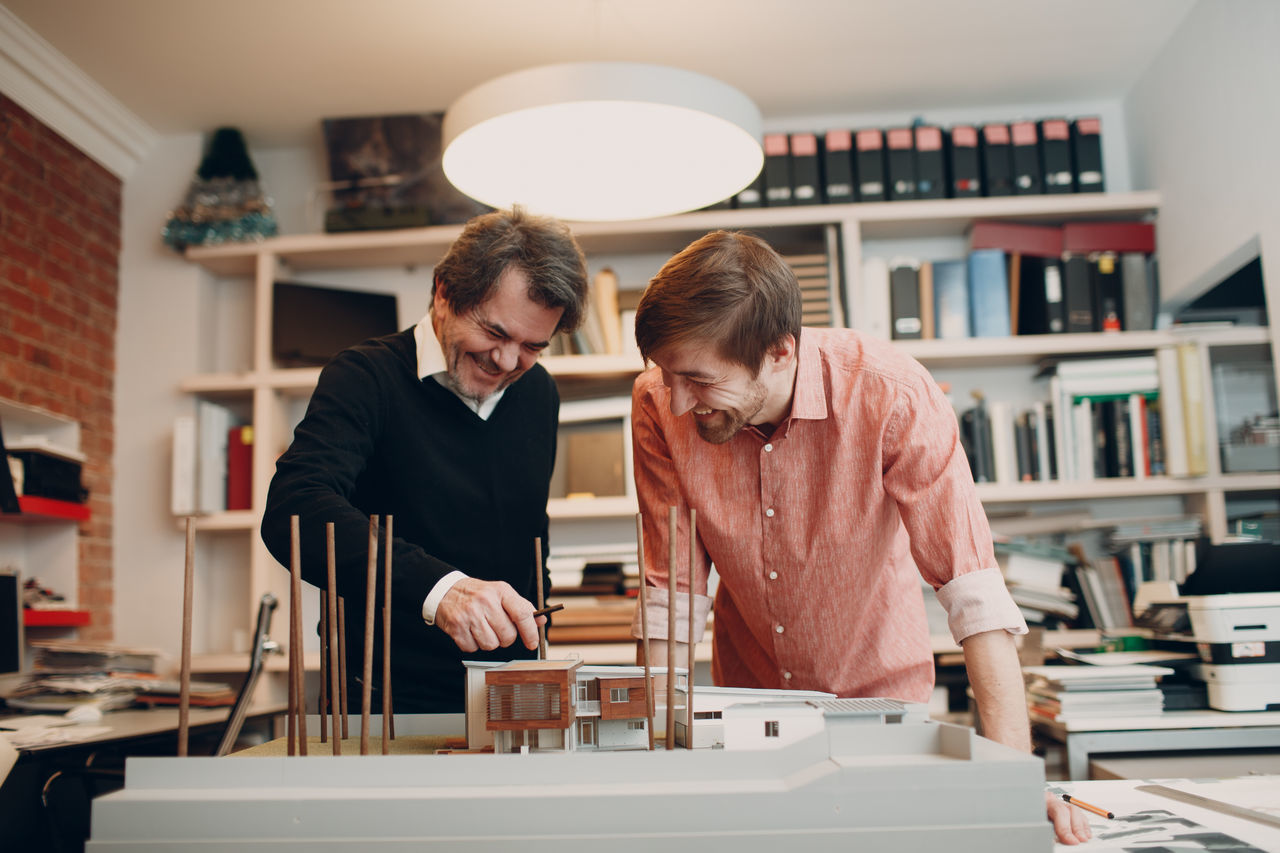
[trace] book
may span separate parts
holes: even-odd
[[[1095,307],[1089,261],[1085,255],[1064,255],[1062,266],[1063,301],[1065,318],[1065,331],[1069,333],[1090,332],[1095,331]]]
[[[921,339],[923,330],[922,313],[919,284],[919,262],[897,259],[890,263],[890,285],[891,337],[896,340],[905,339]]]
[[[765,158],[764,167],[764,193],[765,205],[771,207],[789,205],[793,203],[792,190],[793,185],[788,136],[783,133],[770,133],[764,135],[763,144]]]
[[[957,339],[970,337],[969,295],[967,265],[964,260],[940,260],[932,262],[932,275],[934,299],[935,333],[938,338]]]
[[[1168,476],[1185,477],[1189,472],[1185,423],[1183,412],[1180,370],[1177,349],[1172,346],[1163,346],[1155,351],[1158,373],[1159,395],[1157,403],[1165,472]]]
[[[1207,409],[1204,374],[1201,362],[1201,351],[1195,343],[1187,341],[1176,344],[1187,459],[1187,474],[1191,476],[1202,476],[1208,473],[1208,436],[1206,423]]]
[[[1009,336],[1011,332],[1011,322],[1008,275],[1006,269],[1004,252],[997,249],[980,249],[969,252],[968,261],[968,278],[972,337],[994,337]]]
[[[1111,252],[1101,252],[1090,256],[1091,289],[1094,300],[1094,331],[1112,332],[1121,331],[1121,316],[1123,312],[1123,296],[1122,283],[1115,253]]]
[[[985,196],[1004,196],[1013,194],[1013,181],[1009,125],[1002,123],[983,124],[980,137],[983,188]]]
[[[1098,252],[1112,252],[1116,253],[1133,252],[1151,254],[1156,251],[1156,235],[1154,223],[1146,222],[1069,222],[1061,226],[1062,244],[1061,251],[1085,255]]]
[[[1100,119],[1096,117],[1088,117],[1075,119],[1071,124],[1071,144],[1075,173],[1075,192],[1104,192],[1105,183],[1102,156]]]
[[[1018,481],[1018,460],[1013,417],[1009,402],[991,399],[987,404],[992,460],[992,481],[1006,484]]]
[[[820,180],[818,143],[816,134],[808,132],[790,134],[790,150],[792,191],[791,196],[793,204],[805,205],[823,203],[823,188]]]
[[[982,186],[979,150],[979,135],[976,127],[968,125],[956,125],[951,128],[947,136],[948,196],[956,198],[977,197],[982,195]]]
[[[916,198],[915,156],[913,132],[911,128],[892,128],[886,131],[886,164],[888,196],[890,200],[907,200]]]
[[[1063,253],[1063,230],[1061,226],[1057,226],[987,220],[979,220],[970,227],[968,239],[970,249],[998,249],[1008,252],[1017,252],[1025,256],[1057,259]]]
[[[1057,259],[1038,257],[1024,254],[1021,259],[1017,282],[1018,308],[1016,313],[1018,334],[1047,334],[1064,332],[1066,328],[1061,266]]]
[[[171,443],[171,512],[176,516],[183,517],[192,515],[197,511],[196,492],[197,470],[197,439],[196,418],[192,415],[180,415],[174,419]]]
[[[1145,254],[1137,252],[1124,252],[1120,257],[1121,301],[1122,309],[1121,328],[1126,331],[1142,331],[1155,329],[1155,311],[1158,304],[1154,274],[1155,266]]]
[[[207,400],[198,400],[196,408],[198,453],[197,458],[197,511],[203,514],[221,512],[226,509],[227,459],[227,442],[232,420],[232,412],[224,406]]]
[[[591,292],[595,310],[601,327],[603,346],[602,352],[610,354],[620,354],[623,350],[623,344],[618,299],[618,278],[611,267],[604,267],[594,276]]]
[[[847,203],[855,201],[853,161],[853,136],[850,130],[828,130],[823,138],[823,159],[825,182],[824,196],[827,203]]]
[[[932,339],[936,336],[935,325],[933,282],[933,263],[926,260],[920,262],[918,273],[920,313],[922,327],[920,338],[925,339]]]
[[[1035,121],[1018,121],[1010,124],[1011,157],[1013,192],[1019,195],[1043,193],[1042,168],[1037,125]]]
[[[855,151],[855,171],[857,178],[857,200],[861,202],[886,201],[886,180],[883,133],[878,129],[863,129],[856,132],[854,139]]]
[[[734,206],[741,209],[750,208],[758,208],[764,206],[764,171],[763,167],[754,180],[741,190],[734,198]]]
[[[1042,172],[1044,192],[1049,194],[1074,192],[1075,174],[1072,160],[1069,123],[1064,119],[1052,118],[1039,121]]]
[[[916,125],[914,130],[916,197],[923,199],[945,198],[947,190],[945,164],[945,156],[943,148],[943,135],[940,127],[929,125]]]
[[[851,300],[849,304],[861,304],[861,310],[855,313],[853,319],[854,328],[876,337],[887,340],[891,339],[892,326],[890,300],[890,275],[888,262],[884,258],[868,257],[863,261],[861,299],[856,303]]]
[[[245,425],[240,425],[229,428],[227,442],[226,510],[249,510],[252,504],[252,460],[254,427]]]

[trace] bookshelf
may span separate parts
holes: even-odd
[[[27,578],[38,578],[43,586],[55,590],[66,598],[69,609],[23,610],[24,627],[40,632],[33,636],[56,637],[89,623],[89,612],[77,608],[78,583],[79,523],[90,518],[89,505],[29,495],[18,495],[20,513],[0,513],[0,568],[16,568],[20,583]],[[44,447],[56,454],[79,458],[80,424],[73,419],[15,402],[0,400],[0,425],[7,443]],[[8,476],[7,465],[2,474]]]
[[[206,271],[204,278],[231,307],[209,323],[220,345],[201,347],[221,353],[205,372],[185,378],[179,390],[191,397],[230,401],[251,411],[254,428],[252,509],[201,516],[197,529],[248,539],[245,577],[235,586],[244,591],[239,614],[226,620],[247,632],[261,594],[271,590],[284,600],[286,575],[261,545],[256,529],[276,456],[285,446],[319,373],[317,368],[282,368],[273,362],[270,342],[272,282],[321,271],[348,277],[412,276],[416,287],[429,288],[429,270],[462,230],[460,225],[388,231],[284,236],[257,243],[187,249],[186,259]],[[572,229],[587,255],[592,274],[605,264],[619,271],[622,290],[640,288],[668,256],[712,229],[746,229],[762,235],[783,253],[823,253],[837,258],[845,305],[860,305],[863,258],[913,251],[925,256],[946,252],[962,257],[965,233],[974,221],[986,218],[1055,225],[1074,220],[1135,220],[1155,218],[1160,207],[1160,194],[1147,191],[1105,194],[1024,196],[702,211],[646,221],[573,224]],[[1130,499],[1171,501],[1205,517],[1205,528],[1216,541],[1226,534],[1225,502],[1236,493],[1274,493],[1280,489],[1280,473],[1224,473],[1215,461],[1206,476],[1070,482],[1059,481],[980,485],[979,494],[988,506],[1076,503],[1092,508]],[[988,372],[997,377],[1013,371],[1029,378],[1038,360],[1051,356],[1124,352],[1147,353],[1185,339],[1179,331],[1047,335],[981,339],[902,341],[899,345],[937,374],[958,373],[979,380]],[[637,509],[633,495],[588,499],[556,499],[549,505],[553,540],[567,544],[607,528],[612,536],[634,536],[631,517]],[[567,399],[575,383],[628,383],[643,368],[637,355],[574,355],[543,357]],[[1195,338],[1206,358],[1216,348],[1245,347],[1271,348],[1268,328],[1212,328]]]

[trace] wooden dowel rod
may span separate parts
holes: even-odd
[[[382,621],[383,652],[382,659],[382,754],[389,754],[389,741],[394,738],[393,719],[393,709],[391,691],[391,604],[393,537],[393,517],[389,514],[385,516],[384,533],[385,546],[384,557],[384,571]]]
[[[326,643],[328,647],[329,689],[328,705],[333,714],[331,730],[333,743],[332,755],[341,755],[341,735],[338,722],[339,686],[340,674],[338,664],[338,618],[337,614],[338,598],[336,580],[336,563],[335,530],[333,522],[326,522],[327,571],[327,630]]]
[[[320,730],[320,743],[326,743],[328,739],[328,733],[327,720],[329,711],[328,694],[328,595],[326,589],[320,589],[319,594],[320,671],[319,676],[318,707]]]
[[[694,619],[695,594],[694,587],[694,566],[697,552],[696,537],[696,524],[697,516],[696,509],[690,508],[689,532],[690,546],[687,578],[688,586],[688,632],[686,710],[686,749],[693,749],[694,699],[694,655],[696,645]]]
[[[677,581],[677,548],[678,520],[677,507],[671,506],[669,510],[669,540],[667,573],[668,587],[668,616],[666,674],[667,678],[666,695],[666,749],[671,750],[675,748],[675,676],[676,654],[676,606],[678,598]]]
[[[305,661],[303,649],[300,537],[300,519],[294,514],[291,518],[291,576],[290,599],[291,635],[290,639],[294,703],[297,720],[298,754],[305,757],[308,753],[306,719],[306,705],[304,685],[305,679]]]
[[[345,605],[344,598],[339,594],[337,603],[338,633],[339,702],[339,707],[341,723],[341,735],[344,740],[349,737],[347,662],[345,626]]]
[[[190,704],[191,661],[195,536],[195,517],[186,517],[186,532],[180,665],[180,688],[177,756],[186,757],[188,753]]]
[[[640,576],[639,581],[639,595],[638,604],[640,609],[641,631],[641,653],[644,670],[644,684],[646,709],[648,750],[654,750],[654,735],[653,731],[655,707],[651,675],[649,639],[647,620],[647,607],[646,574],[643,539],[643,516],[638,512],[636,516],[637,550]]]
[[[545,606],[544,580],[542,566],[542,541],[540,537],[535,537],[535,561],[536,591],[537,595],[536,608],[541,611]],[[546,660],[547,652],[546,631],[545,624],[538,627],[539,636],[538,647],[538,660]]]
[[[360,755],[368,755],[372,704],[373,649],[379,521],[377,515],[371,515],[369,521],[369,532],[366,574],[364,636],[362,667],[362,694],[360,748]]]

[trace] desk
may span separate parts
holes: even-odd
[[[1115,813],[1114,820],[1088,815],[1093,839],[1081,846],[1055,845],[1055,853],[1095,853],[1099,851],[1138,851],[1145,849],[1280,851],[1280,829],[1137,789],[1139,785],[1153,783],[1280,817],[1280,776],[1245,776],[1236,778],[1211,779],[1112,780],[1057,783],[1048,786],[1055,793],[1065,792]]]
[[[1094,753],[1280,747],[1280,712],[1227,712],[1207,710],[1169,711],[1153,716],[1110,718],[1081,718],[1054,722],[1034,720],[1032,729],[1066,745],[1068,779],[1087,780],[1089,756]]]
[[[74,748],[169,738],[177,735],[179,711],[177,707],[157,707],[149,709],[123,709],[105,713],[101,722],[93,725],[107,727],[111,730],[83,740],[24,748],[19,752],[36,753],[57,750],[65,751]],[[189,728],[192,734],[203,733],[215,728],[221,730],[231,710],[230,706],[209,708],[205,707],[190,707]],[[271,704],[258,707],[251,707],[245,718],[246,725],[253,721],[268,722],[271,717],[286,713],[288,707],[283,704]],[[0,727],[4,727],[4,719],[0,717]],[[276,735],[273,730],[268,736]]]

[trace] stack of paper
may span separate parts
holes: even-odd
[[[1035,666],[1023,668],[1029,712],[1033,719],[1060,721],[1068,718],[1146,716],[1157,715],[1163,712],[1163,695],[1157,685],[1158,678],[1173,674],[1174,670],[1165,667],[1141,665],[1122,666]]]

